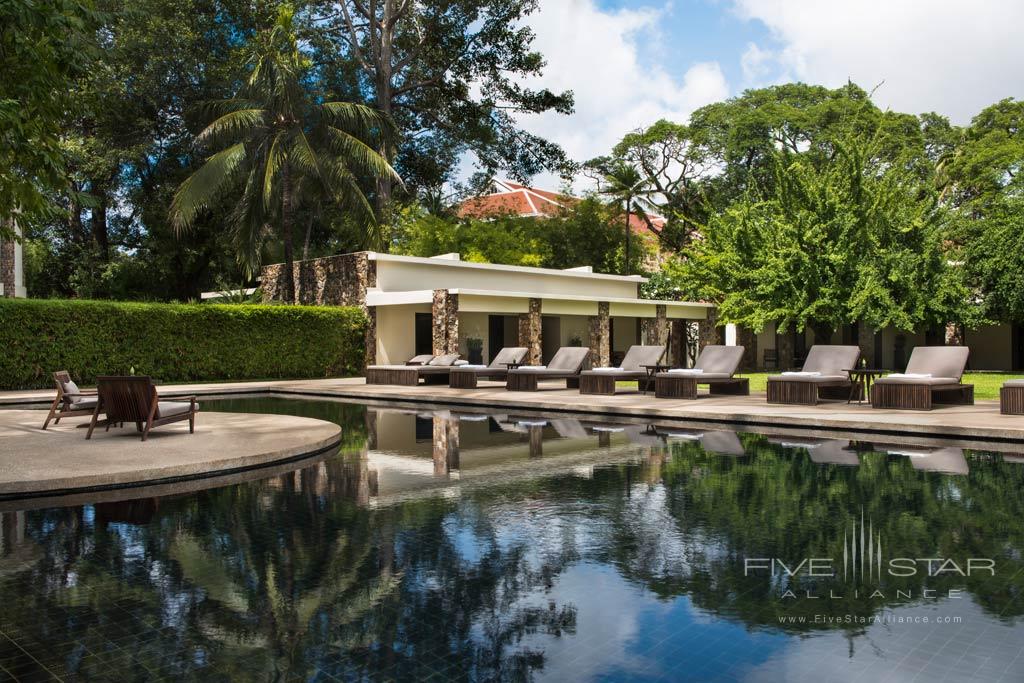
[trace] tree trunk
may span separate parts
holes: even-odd
[[[308,260],[312,226],[314,221],[314,215],[311,213],[308,219],[305,232],[302,255],[302,260],[304,261]]]
[[[631,230],[630,222],[631,210],[631,200],[627,199],[626,203],[625,226],[626,231],[625,238],[625,257],[624,274],[630,274]]]
[[[106,186],[101,182],[94,180],[91,184],[92,193],[96,199],[97,204],[91,211],[92,215],[90,223],[93,240],[97,248],[101,261],[108,262],[110,258],[109,249],[109,238],[107,217],[108,201]]]
[[[85,244],[85,239],[84,230],[82,220],[82,208],[77,195],[77,187],[71,186],[69,196],[69,212],[68,223],[71,240],[79,244]]]
[[[282,236],[284,247],[285,271],[285,303],[295,303],[294,268],[294,262],[292,238],[292,186],[289,166],[286,161],[282,169],[282,212],[281,216],[282,228]]]
[[[393,113],[392,32],[382,28],[379,56],[377,66],[377,107],[384,116],[390,119]],[[389,212],[393,195],[393,183],[391,177],[385,176],[377,179],[376,216],[378,223],[386,226],[389,221]],[[387,141],[382,139],[379,148],[379,153],[389,164],[393,164],[397,151]],[[386,253],[390,251],[390,231],[383,235],[377,248]],[[385,17],[385,26],[390,22],[390,17]]]

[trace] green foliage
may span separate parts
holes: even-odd
[[[562,215],[543,219],[506,215],[487,220],[469,219],[457,220],[426,213],[414,208],[404,211],[397,222],[395,253],[419,256],[430,256],[458,251],[465,260],[513,265],[556,268],[560,269],[590,265],[598,272],[621,272],[624,262],[624,225],[622,217],[593,197],[581,201]],[[645,244],[637,240],[630,256],[633,272],[637,272],[647,253]]]
[[[132,367],[137,374],[148,374],[164,382],[274,378],[317,378],[356,374],[363,364],[365,315],[355,308],[244,305],[150,304],[116,302],[0,299],[0,340],[5,352],[0,357],[0,389],[48,388],[52,385],[51,372],[66,368],[77,381],[90,385],[101,374],[127,374]]]
[[[93,54],[88,43],[89,33],[98,19],[91,0],[6,0],[0,4],[0,109],[0,237],[7,228],[6,223],[17,211],[32,221],[55,210],[50,193],[61,187],[65,174],[65,162],[60,148],[61,118],[68,101],[69,84],[85,71]]]
[[[996,202],[990,202],[984,215],[974,220],[963,220],[961,224],[965,268],[970,281],[979,291],[984,292],[983,303],[984,312],[989,318],[1020,323],[1024,321],[1024,196]]]
[[[825,338],[842,325],[864,320],[874,328],[891,327],[907,330],[953,320],[975,325],[978,321],[960,270],[950,265],[944,242],[947,214],[937,203],[936,193],[920,187],[912,162],[880,163],[879,145],[885,142],[877,135],[870,139],[845,136],[829,143],[836,152],[830,162],[819,163],[786,149],[773,152],[774,178],[765,191],[749,194],[710,221],[704,239],[688,251],[689,262],[675,265],[683,280],[692,283],[708,299],[719,303],[722,319],[761,329],[770,322],[780,322],[780,329],[810,327]]]

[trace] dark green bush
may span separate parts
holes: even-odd
[[[52,387],[51,372],[66,368],[77,382],[91,385],[98,374],[127,374],[132,367],[136,374],[147,374],[164,382],[327,377],[353,375],[360,371],[364,358],[366,317],[358,308],[248,305],[151,304],[68,300],[24,300],[0,299],[0,390]]]

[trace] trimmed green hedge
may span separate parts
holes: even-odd
[[[98,374],[127,374],[132,367],[136,374],[148,374],[163,382],[332,377],[359,374],[364,361],[366,317],[359,308],[332,307],[190,304],[153,304],[68,300],[18,300],[0,298],[0,389],[51,388],[51,372],[66,368],[77,382],[90,385]]]

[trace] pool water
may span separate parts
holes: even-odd
[[[292,472],[239,475],[238,483],[202,491],[192,485],[143,499],[127,490],[95,495],[95,502],[42,508],[32,503],[0,502],[0,680],[204,681],[369,680],[733,681],[1024,680],[1024,458],[1014,453],[903,443],[890,437],[859,440],[739,433],[717,429],[577,420],[561,416],[495,415],[263,398],[204,403],[204,409],[298,414],[333,420],[345,428],[342,451]]]

